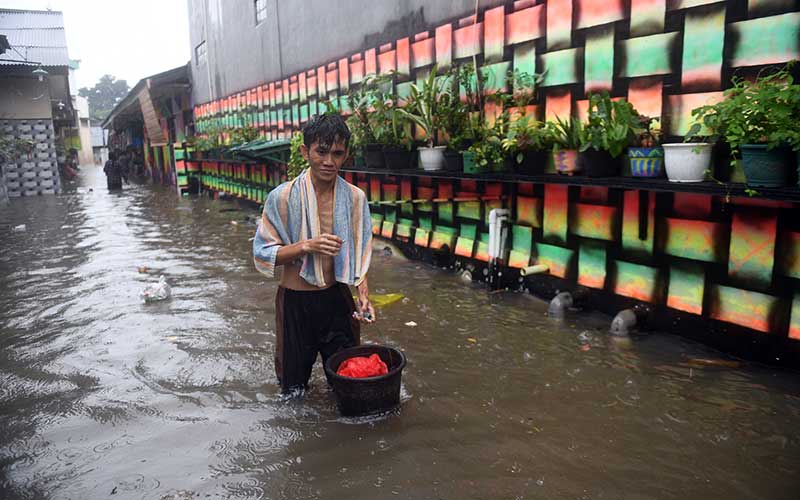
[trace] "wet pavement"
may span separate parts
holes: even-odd
[[[378,323],[363,330],[364,340],[400,347],[407,355],[401,411],[379,419],[341,419],[318,364],[305,399],[283,400],[277,388],[272,363],[275,284],[254,271],[250,255],[253,210],[236,210],[233,202],[175,196],[172,190],[134,184],[118,195],[107,193],[100,168],[84,167],[79,182],[66,187],[65,195],[14,200],[0,216],[0,498],[104,499],[221,498],[248,499],[507,499],[798,499],[800,493],[800,375],[756,365],[707,366],[695,359],[721,359],[718,353],[671,335],[654,334],[622,340],[608,336],[609,316],[581,313],[560,321],[546,317],[547,303],[518,294],[489,294],[445,271],[376,253],[369,278],[374,293],[403,293],[407,299],[380,309]],[[172,286],[173,297],[164,303],[144,304],[138,293],[163,274]]]

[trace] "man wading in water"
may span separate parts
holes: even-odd
[[[370,323],[375,320],[375,312],[369,298],[367,273],[371,257],[371,222],[368,202],[362,190],[339,177],[338,172],[348,156],[350,132],[340,115],[331,114],[313,117],[305,126],[302,153],[310,166],[293,180],[282,184],[269,193],[253,243],[254,264],[259,272],[273,278],[276,266],[284,266],[276,298],[276,335],[275,368],[283,393],[306,388],[318,353],[322,354],[323,366],[327,358],[339,350],[360,344],[360,321]],[[348,285],[355,285],[358,291],[358,309],[354,302]]]

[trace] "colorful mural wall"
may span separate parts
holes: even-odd
[[[483,180],[480,176],[397,174],[350,171],[345,176],[367,192],[373,207],[373,232],[383,237],[478,262],[488,260],[488,214],[492,208],[503,207],[513,210],[507,265],[518,268],[535,263],[547,264],[551,276],[573,284],[787,339],[800,340],[800,295],[795,280],[800,278],[800,224],[796,215],[800,196],[729,197],[721,189],[671,189],[666,181],[660,186],[576,181],[552,178]],[[762,67],[800,58],[800,13],[795,2],[782,0],[715,1],[699,0],[522,0],[457,18],[450,22],[312,68],[194,108],[197,131],[247,125],[257,127],[265,138],[285,138],[321,109],[323,99],[338,99],[370,74],[396,72],[395,89],[401,96],[407,93],[411,82],[423,79],[435,63],[440,68],[475,60],[490,77],[491,91],[509,91],[508,70],[546,73],[535,111],[540,119],[586,113],[588,92],[607,89],[613,96],[627,98],[643,115],[660,116],[669,135],[683,135],[689,127],[691,109],[720,100],[732,74],[755,75]]]

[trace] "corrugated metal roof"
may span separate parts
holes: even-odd
[[[20,62],[4,61],[2,59],[22,59],[39,62],[46,66],[69,66],[69,60],[62,13],[57,11],[41,11],[0,9],[0,34],[6,35],[12,48],[5,53],[0,59],[0,65],[16,65]]]

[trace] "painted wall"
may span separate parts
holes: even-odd
[[[319,32],[313,43],[337,48],[337,55],[313,62],[318,53],[302,52],[295,69],[284,68],[280,78],[270,76],[249,87],[252,76],[244,69],[243,90],[206,103],[199,93],[195,113],[198,131],[216,123],[231,127],[252,123],[271,138],[287,136],[318,110],[320,97],[336,98],[371,73],[397,71],[396,91],[403,96],[410,82],[422,78],[435,62],[442,68],[476,58],[495,89],[509,90],[505,77],[509,68],[546,74],[536,111],[539,118],[585,114],[589,91],[609,90],[614,97],[626,97],[643,114],[662,118],[666,131],[679,136],[687,130],[692,108],[719,100],[733,72],[752,76],[764,66],[800,58],[800,13],[795,2],[779,0],[718,1],[698,0],[523,0],[483,9],[478,17],[469,16],[471,7],[455,2],[446,20],[353,50],[347,37],[340,47]],[[366,191],[373,203],[375,233],[431,249],[445,248],[464,259],[487,260],[488,227],[486,219],[491,208],[503,206],[513,209],[510,266],[546,263],[552,275],[572,283],[775,335],[800,340],[800,295],[795,298],[800,270],[800,227],[796,223],[798,204],[682,193],[658,193],[641,190],[569,186],[561,184],[500,184],[477,180],[350,173],[348,177]],[[391,205],[392,200],[448,198],[475,197],[475,201]],[[363,39],[376,28],[365,21],[363,28],[332,22],[334,31],[355,31]],[[281,37],[286,45],[298,43],[299,24]],[[241,65],[265,54],[256,52],[236,60]],[[226,82],[219,90],[240,87]],[[273,75],[273,66],[262,74]]]

